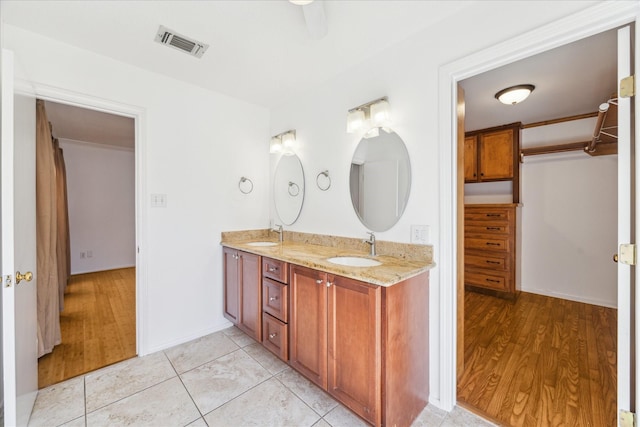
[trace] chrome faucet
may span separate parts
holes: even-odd
[[[279,242],[282,243],[283,241],[283,227],[282,225],[274,224],[274,227],[278,227],[276,228],[272,228],[271,231],[276,232],[279,234]]]
[[[368,243],[370,246],[370,256],[376,256],[376,240],[375,236],[373,232],[367,232],[370,236],[371,237],[367,240],[363,240],[364,243]]]

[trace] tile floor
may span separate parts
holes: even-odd
[[[233,327],[184,344],[140,358],[131,359],[82,376],[40,390],[28,426],[187,426],[191,427],[210,426],[367,426],[359,418],[236,328]],[[489,426],[493,425],[460,408],[448,413],[428,405],[413,426]]]

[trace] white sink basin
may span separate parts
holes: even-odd
[[[256,241],[258,242],[253,242],[247,243],[247,245],[252,246],[258,246],[267,247],[272,246],[276,246],[280,243],[275,242],[261,241]]]
[[[378,266],[382,264],[381,262],[368,258],[361,257],[347,256],[342,256],[338,257],[328,258],[327,261],[334,264],[353,267],[369,267]]]

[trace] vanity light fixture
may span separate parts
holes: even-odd
[[[390,123],[390,105],[387,97],[383,97],[373,101],[363,104],[348,111],[347,120],[347,133],[354,133],[369,130],[368,134],[380,127],[388,127]],[[373,134],[370,136],[378,136]]]
[[[525,100],[531,93],[535,88],[535,86],[531,84],[522,84],[503,89],[495,94],[495,98],[499,100],[502,103],[508,105],[514,105],[519,103]]]
[[[269,152],[272,154],[281,152],[286,155],[294,154],[294,150],[296,143],[296,130],[289,130],[272,137],[270,141],[270,148]]]

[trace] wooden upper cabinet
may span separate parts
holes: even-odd
[[[512,129],[503,130],[479,135],[479,152],[480,175],[479,180],[483,181],[492,180],[513,179],[514,175],[514,138]]]
[[[478,168],[477,161],[477,136],[465,136],[464,145],[464,176],[465,182],[473,182],[477,181]]]

